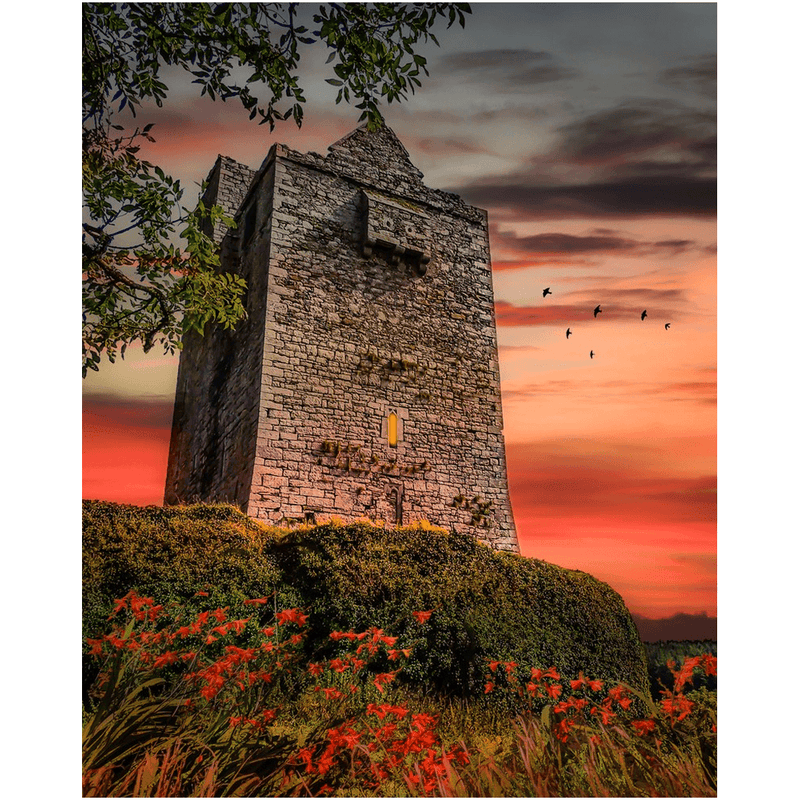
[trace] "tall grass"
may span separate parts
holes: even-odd
[[[684,693],[695,673],[715,674],[717,659],[709,654],[688,658],[672,669],[672,685],[654,699],[630,687],[578,675],[567,680],[549,665],[488,661],[483,695],[450,701],[403,685],[403,666],[414,644],[377,628],[330,632],[335,654],[313,659],[303,653],[307,616],[301,609],[268,610],[272,597],[247,600],[247,616],[229,618],[229,608],[164,608],[132,592],[116,602],[107,631],[87,644],[100,669],[84,712],[84,796],[178,797],[183,796],[714,796],[716,792],[716,696],[706,690]],[[425,626],[432,612],[413,612],[415,626]]]

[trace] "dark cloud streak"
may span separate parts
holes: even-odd
[[[632,218],[644,216],[688,216],[711,217],[716,215],[716,179],[701,179],[645,176],[623,180],[605,180],[593,183],[554,186],[523,182],[520,177],[511,176],[507,179],[488,180],[446,189],[461,195],[471,204],[491,210],[508,209],[519,220],[582,218]]]
[[[715,114],[666,101],[639,101],[624,103],[612,109],[599,112],[561,127],[559,131],[562,137],[560,148],[561,155],[576,163],[630,162],[632,155],[657,150],[669,149],[669,162],[690,160],[701,156],[708,158],[707,148],[697,149],[696,142],[706,142],[715,133]]]
[[[174,403],[172,399],[144,396],[135,398],[128,398],[106,393],[88,393],[83,396],[83,413],[106,425],[113,427],[128,427],[162,429],[171,427]]]
[[[717,58],[715,54],[711,54],[702,57],[690,63],[666,69],[660,73],[659,79],[663,84],[682,89],[688,88],[695,91],[708,98],[715,99],[717,94]]]
[[[495,49],[456,53],[439,58],[436,74],[442,79],[449,75],[462,77],[473,82],[494,86],[498,91],[516,93],[524,90],[529,86],[563,81],[578,77],[580,73],[574,69],[558,64],[551,53],[543,51],[534,51],[526,49]]]
[[[505,255],[512,254],[516,257],[515,262],[518,267],[529,266],[518,257],[527,256],[533,257],[558,255],[567,257],[580,254],[601,253],[636,256],[657,254],[676,255],[696,246],[694,240],[680,239],[665,240],[654,242],[643,242],[617,235],[613,231],[603,232],[598,229],[586,236],[554,232],[548,232],[527,236],[519,236],[512,231],[503,231],[493,228],[490,233],[493,247],[497,247],[497,252]],[[572,261],[562,259],[561,263],[572,264]],[[508,264],[504,268],[512,268],[514,264]]]

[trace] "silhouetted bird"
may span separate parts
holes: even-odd
[[[646,310],[644,310],[641,315],[641,319],[642,321],[646,318],[647,314]]]
[[[593,358],[594,356],[594,352],[592,351],[590,351],[590,358],[594,359]]]
[[[598,305],[594,310],[594,317],[596,318],[598,314],[598,313],[602,313],[602,311],[600,305]]]
[[[548,294],[552,294],[552,293],[549,287],[543,290],[543,298],[547,296]]]
[[[666,323],[665,326],[665,330],[668,330],[670,328],[671,324],[672,323]]]
[[[571,334],[572,333],[570,329],[568,328],[566,332],[566,338],[568,339]]]

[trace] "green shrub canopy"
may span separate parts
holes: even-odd
[[[490,658],[543,668],[554,666],[562,676],[584,675],[611,682],[624,682],[641,691],[648,692],[647,665],[644,648],[623,599],[607,585],[585,573],[489,548],[470,536],[443,531],[425,523],[399,528],[377,526],[367,522],[348,524],[333,522],[288,530],[265,527],[229,505],[197,505],[181,507],[138,507],[84,500],[83,549],[84,635],[94,635],[103,625],[114,600],[131,590],[156,597],[157,602],[186,602],[201,590],[209,591],[215,602],[237,608],[245,599],[275,594],[275,608],[302,607],[310,613],[308,647],[320,654],[334,652],[330,632],[382,627],[414,650],[403,671],[407,680],[437,692],[461,696],[481,694]],[[428,624],[416,624],[412,611],[433,610]]]

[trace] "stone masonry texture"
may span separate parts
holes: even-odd
[[[363,125],[329,147],[327,156],[303,154],[276,143],[257,172],[220,155],[210,174],[203,202],[220,204],[238,223],[230,232],[220,223],[210,232],[222,245],[222,270],[239,273],[247,282],[247,318],[232,331],[214,330],[185,336],[179,367],[164,503],[228,501],[263,522],[280,525],[338,517],[346,522],[365,518],[391,525],[427,520],[443,528],[471,534],[495,548],[518,552],[518,542],[508,493],[487,215],[452,194],[426,187],[402,144],[388,126],[371,133]]]

